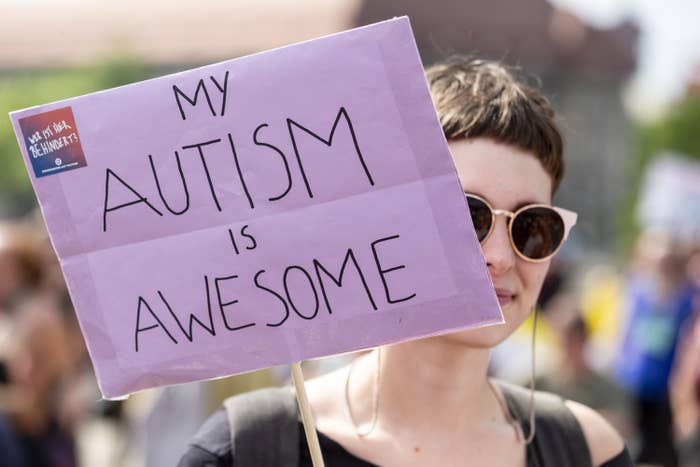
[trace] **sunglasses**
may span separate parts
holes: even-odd
[[[478,240],[482,244],[487,240],[494,228],[496,216],[503,215],[508,217],[508,231],[511,244],[517,255],[525,261],[534,262],[542,262],[547,260],[557,253],[577,219],[577,213],[565,209],[543,204],[531,204],[524,206],[513,212],[507,210],[493,209],[487,201],[477,195],[465,194]]]

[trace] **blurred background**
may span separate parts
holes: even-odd
[[[431,0],[335,0],[199,0],[195,2],[156,0],[0,0],[0,114],[265,50],[397,16],[409,15],[425,66],[456,52],[491,58],[519,66],[540,83],[560,114],[566,140],[567,175],[554,203],[579,212],[579,225],[553,265],[538,304],[543,318],[537,329],[537,385],[590,405],[603,413],[624,435],[639,465],[700,466],[700,215],[700,4],[697,0]],[[101,400],[58,264],[48,239],[8,117],[0,119],[0,453],[0,466],[174,466],[197,427],[228,395],[261,386],[285,383],[289,370],[278,368],[220,380],[141,392],[124,401]],[[495,351],[491,371],[495,376],[521,382],[528,380],[531,322]],[[307,362],[307,377],[343,362],[339,358]]]

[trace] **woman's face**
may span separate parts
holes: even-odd
[[[538,203],[551,204],[552,180],[539,161],[531,154],[515,147],[498,143],[490,139],[477,138],[449,142],[450,148],[464,192],[476,194],[488,201],[493,208],[514,211],[526,204]],[[458,332],[446,335],[448,339],[476,347],[491,347],[498,344],[516,330],[533,309],[550,262],[532,263],[522,259],[512,250],[505,216],[497,216],[492,233],[481,246],[506,324]]]

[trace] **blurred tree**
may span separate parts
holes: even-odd
[[[0,73],[0,113],[5,114],[12,111],[76,96],[145,79],[155,73],[132,59],[124,57],[115,57],[93,66],[59,70],[23,70]],[[4,200],[5,204],[15,205],[4,210],[16,214],[21,214],[24,206],[30,206],[34,199],[29,180],[9,118],[0,119],[0,203]]]
[[[620,246],[623,252],[628,252],[639,229],[636,218],[636,206],[644,173],[650,161],[663,152],[673,152],[700,161],[700,139],[698,135],[700,131],[700,94],[695,93],[687,96],[673,105],[663,117],[651,122],[638,125],[635,132],[635,149],[629,165],[630,181],[629,194],[624,211],[620,217],[621,227]]]
[[[649,161],[662,150],[676,152],[700,160],[700,138],[697,137],[700,130],[700,95],[691,95],[679,102],[662,118],[649,124],[640,127],[638,136],[639,150],[639,168],[643,169]]]

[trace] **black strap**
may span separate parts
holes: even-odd
[[[264,389],[242,394],[226,399],[224,403],[228,417],[230,431],[233,463],[235,467],[297,467],[299,459],[299,433],[296,398],[290,387]]]
[[[588,467],[592,467],[592,462],[589,450],[585,436],[577,419],[564,403],[562,398],[553,394],[542,392],[535,392],[535,437],[527,450],[527,466]],[[500,381],[496,381],[504,396],[511,414],[521,425],[525,438],[529,436],[530,426],[529,420],[530,408],[530,390],[521,387]]]
[[[297,467],[299,460],[299,441],[298,410],[295,396],[290,387],[265,389],[243,394],[227,399],[224,403],[228,417],[231,436],[232,455],[234,467]],[[527,465],[534,467],[590,467],[592,463],[585,436],[577,420],[560,397],[549,393],[535,392],[535,409],[536,436],[527,449]],[[529,417],[530,393],[527,389],[500,381],[496,381],[504,396],[512,416],[520,423],[525,437],[529,435]]]

